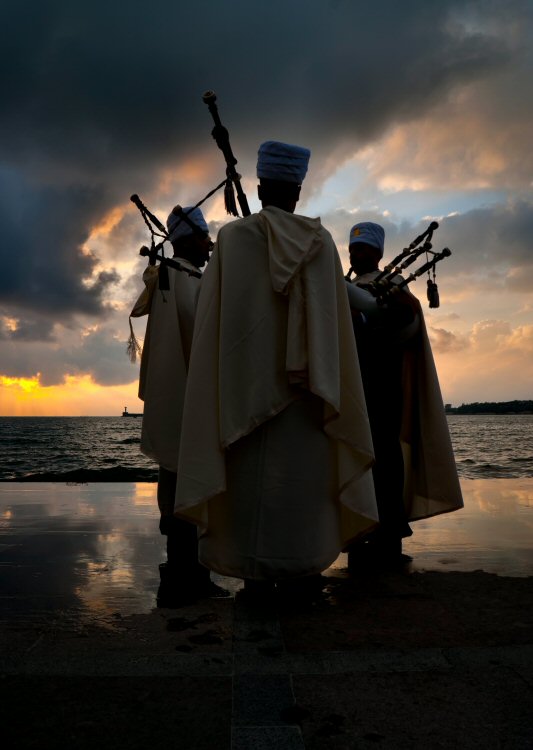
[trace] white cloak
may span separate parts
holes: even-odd
[[[185,272],[168,267],[170,289],[166,291],[158,290],[157,283],[151,293],[151,303],[141,361],[139,384],[139,398],[144,400],[144,408],[140,448],[143,453],[169,471],[176,472],[178,456],[186,381],[200,279],[189,275]],[[197,268],[184,259],[176,258],[182,265],[198,272]],[[153,267],[149,267],[145,273],[147,284],[152,283]]]
[[[175,512],[200,524],[200,561],[218,573],[256,579],[311,574],[329,566],[347,542],[374,525],[378,519],[371,472],[373,450],[341,264],[333,240],[319,221],[270,207],[223,227],[201,284],[182,425]]]

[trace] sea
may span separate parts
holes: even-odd
[[[140,452],[142,417],[0,417],[0,481],[81,482],[153,482],[157,480],[157,466]],[[517,415],[447,415],[459,476],[466,479],[493,478],[518,478],[533,477],[533,414]]]

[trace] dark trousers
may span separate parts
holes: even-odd
[[[373,470],[373,475],[380,525],[376,532],[372,535],[376,541],[382,541],[386,544],[401,544],[401,539],[412,534],[403,500],[404,464],[400,438],[402,419],[403,400],[402,385],[402,353],[391,348],[365,351],[362,370],[364,389],[376,460]]]
[[[175,517],[173,513],[177,474],[159,466],[159,474],[157,495],[158,503],[161,515],[159,527],[162,535],[167,536],[167,568],[169,575],[186,583],[191,583],[210,580],[210,571],[198,562],[198,552],[197,529],[195,524]]]

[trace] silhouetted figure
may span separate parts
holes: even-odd
[[[354,327],[376,460],[373,473],[380,523],[363,541],[354,542],[349,548],[349,566],[356,567],[363,559],[378,563],[395,563],[402,560],[402,539],[411,535],[410,521],[458,509],[463,505],[439,386],[421,309],[417,299],[408,290],[396,290],[381,307],[374,303],[368,309],[352,295],[351,300]],[[351,266],[357,275],[353,283],[362,288],[377,277],[384,249],[384,229],[374,222],[362,222],[351,228],[349,249]]]
[[[161,583],[158,594],[158,605],[169,606],[201,596],[224,594],[223,590],[211,582],[209,570],[198,562],[197,530],[195,525],[174,516],[176,477],[184,399],[197,300],[201,280],[186,273],[187,267],[196,272],[208,261],[211,244],[209,237],[199,237],[185,221],[180,221],[179,216],[171,213],[166,221],[175,257],[186,270],[181,271],[168,267],[168,284],[160,283],[161,266],[148,265],[143,277],[149,294],[145,296],[146,310],[149,314],[141,362],[139,389],[139,396],[145,403],[141,439],[141,451],[159,464],[157,499],[161,515],[160,532],[167,537],[167,562],[160,566]],[[191,220],[207,233],[208,229],[200,208],[185,210]]]
[[[175,510],[200,524],[199,555],[205,565],[221,574],[239,577],[258,585],[319,574],[336,559],[344,543],[375,523],[377,517],[371,477],[372,448],[342,269],[334,241],[318,220],[294,214],[309,157],[309,150],[277,142],[265,142],[259,149],[258,165],[260,212],[224,226],[203,279],[199,299],[184,413]]]

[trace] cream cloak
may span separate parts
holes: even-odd
[[[319,221],[271,208],[223,227],[203,279],[199,299],[183,417],[175,512],[200,524],[200,561],[223,574],[256,579],[313,573],[330,565],[347,542],[376,523],[377,511],[370,469],[373,462],[372,444],[341,264],[333,240]]]
[[[144,408],[140,448],[143,453],[169,471],[176,472],[180,438],[183,405],[194,322],[200,279],[190,276],[184,271],[168,268],[170,290],[162,291],[157,288],[157,272],[155,266],[148,266],[143,276],[146,287],[134,308],[139,316],[143,310],[149,314],[141,361],[139,384],[139,398],[144,400]],[[176,258],[182,265],[198,272],[197,268],[184,259]]]
[[[418,309],[418,320],[408,328],[405,335],[410,337],[404,351],[402,384],[403,398],[402,421],[400,439],[404,461],[404,501],[408,521],[414,521],[463,508],[463,501],[437,373],[420,302],[409,292]],[[358,284],[367,283],[377,276],[379,271],[356,277],[353,283]]]

